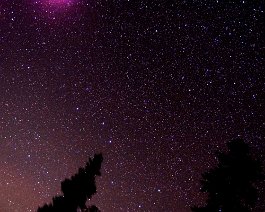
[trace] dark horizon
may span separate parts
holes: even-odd
[[[60,194],[60,182],[74,173],[95,153],[103,153],[102,177],[97,180],[97,194],[92,197],[91,204],[95,204],[103,211],[168,211],[189,212],[191,206],[202,203],[203,199],[199,191],[201,174],[216,164],[215,151],[226,149],[226,143],[233,138],[241,137],[249,144],[254,154],[265,164],[264,154],[265,150],[265,109],[264,38],[264,3],[260,1],[231,1],[227,4],[220,1],[155,1],[148,3],[143,1],[47,0],[1,0],[0,5],[0,92],[0,179],[0,212],[14,212],[36,211],[38,207],[51,201],[52,197]],[[259,185],[261,193],[255,212],[264,211],[264,182]]]

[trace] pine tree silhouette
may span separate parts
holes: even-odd
[[[261,164],[259,161],[252,159],[249,147],[242,139],[235,139],[228,143],[228,153],[219,152],[217,156],[219,163],[216,167],[203,174],[201,183],[202,185],[201,192],[208,192],[208,198],[205,207],[193,207],[192,212],[250,212],[255,205],[257,198],[257,190],[254,184],[263,178]]]
[[[38,208],[38,212],[77,212],[78,207],[82,212],[99,212],[99,209],[94,205],[87,208],[86,203],[87,199],[90,199],[96,192],[95,177],[101,175],[100,170],[103,159],[102,154],[95,154],[93,159],[89,158],[89,160],[86,164],[85,168],[79,168],[79,172],[70,178],[72,179],[65,179],[61,184],[61,190],[63,194],[62,196],[55,196],[53,199],[51,204],[45,204],[42,208]]]

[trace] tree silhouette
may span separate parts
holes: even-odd
[[[262,172],[261,163],[258,161],[251,158],[249,146],[241,139],[238,138],[228,143],[228,153],[219,152],[217,156],[219,164],[216,167],[203,174],[201,184],[202,184],[201,191],[208,193],[208,198],[205,207],[193,207],[192,212],[250,212],[254,206],[257,199],[257,190],[254,184],[262,178]]]
[[[102,154],[95,154],[93,159],[89,158],[89,160],[86,164],[85,168],[79,168],[79,172],[70,178],[72,179],[65,179],[61,184],[61,190],[63,194],[62,196],[55,196],[53,199],[51,204],[45,204],[42,208],[38,208],[38,212],[77,212],[78,208],[83,212],[99,212],[99,210],[95,205],[88,207],[86,205],[86,201],[92,197],[96,192],[96,188],[95,177],[101,175],[100,170],[103,159]]]

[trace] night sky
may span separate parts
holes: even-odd
[[[215,151],[225,149],[227,140],[240,136],[251,145],[254,154],[265,163],[265,126],[264,19],[264,1],[258,0],[219,1],[215,0],[166,1],[122,0],[0,0],[0,208],[0,212],[23,212],[36,211],[38,206],[50,201],[54,195],[60,194],[60,182],[75,173],[95,153],[103,152],[102,176],[97,180],[98,192],[89,203],[95,204],[103,211],[165,211],[188,212],[191,205],[203,203],[203,196],[199,193],[201,173],[216,164]],[[265,183],[259,185],[261,195],[255,212],[265,211],[264,194],[263,190]]]

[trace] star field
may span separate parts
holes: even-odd
[[[102,152],[104,159],[101,176],[98,180],[97,193],[90,201],[104,211],[169,211],[188,212],[193,205],[203,203],[203,195],[199,193],[201,173],[216,164],[215,151],[225,149],[227,141],[238,136],[243,137],[251,146],[254,154],[264,163],[265,143],[265,117],[264,31],[264,3],[260,1],[239,0],[235,1],[154,1],[150,3],[144,1],[96,0],[1,0],[0,5],[0,190],[0,212],[16,212],[36,211],[38,206],[51,201],[52,197],[60,193],[60,182],[73,174],[95,153]],[[259,185],[260,197],[255,212],[264,211],[264,181]]]

